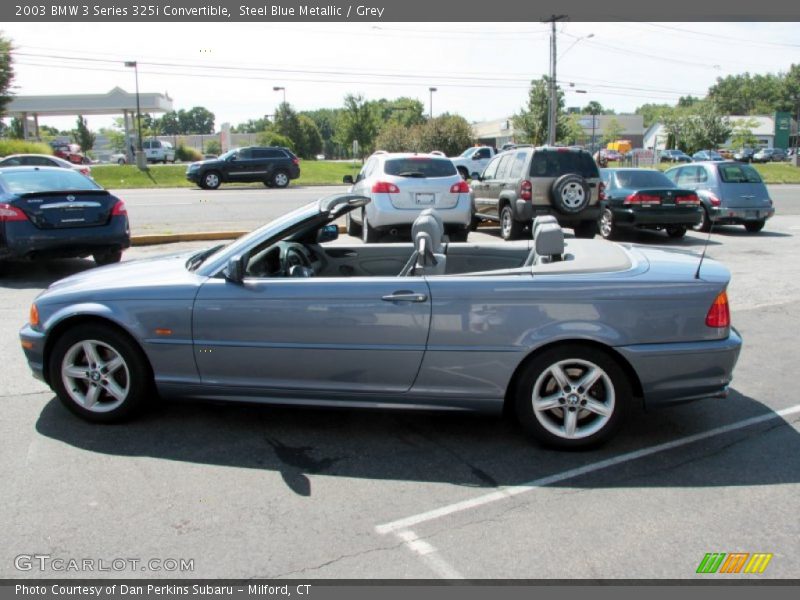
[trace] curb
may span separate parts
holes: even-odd
[[[209,241],[230,240],[235,239],[247,233],[247,231],[213,231],[209,232],[197,232],[177,234],[163,234],[141,235],[131,236],[131,246],[143,246],[198,241]],[[339,225],[339,233],[346,233],[346,226]]]

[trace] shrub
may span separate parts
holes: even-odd
[[[10,139],[0,139],[0,156],[5,156],[13,154],[45,154],[50,155],[53,153],[51,147],[47,144],[39,142],[34,142],[22,140]]]
[[[205,145],[205,152],[209,154],[214,154],[218,155],[222,153],[220,141],[216,140],[209,140]]]
[[[295,146],[291,139],[273,131],[265,131],[257,134],[257,144],[265,146],[278,146],[288,148],[294,151]]]
[[[183,161],[197,161],[202,160],[203,156],[199,151],[193,148],[188,147],[183,144],[179,144],[175,152],[176,156],[176,160]]]

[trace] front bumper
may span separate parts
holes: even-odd
[[[718,224],[743,224],[745,223],[770,219],[775,213],[774,207],[749,208],[737,208],[711,207],[709,214],[711,221]]]
[[[728,337],[722,340],[661,344],[642,344],[616,348],[629,362],[639,377],[642,387],[645,406],[649,408],[674,404],[702,398],[726,396],[743,341],[735,329],[731,328]]]
[[[30,324],[26,324],[19,332],[20,341],[29,366],[34,376],[39,380],[46,381],[44,370],[44,355],[45,337],[43,333],[33,329]]]

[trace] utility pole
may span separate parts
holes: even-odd
[[[551,22],[550,57],[549,106],[548,117],[548,130],[547,145],[554,145],[556,140],[557,120],[557,55],[556,32],[556,22],[565,19],[567,15],[552,15],[551,18],[543,22]]]

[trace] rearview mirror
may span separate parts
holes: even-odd
[[[316,241],[320,244],[326,242],[332,241],[338,239],[339,233],[337,225],[333,224],[328,225],[324,226],[318,230],[317,235]]]
[[[226,280],[237,284],[242,282],[244,278],[244,261],[241,255],[236,255],[228,259],[227,267],[223,270],[223,274]]]
[[[343,178],[343,183],[352,185],[354,182],[352,175],[345,175]]]

